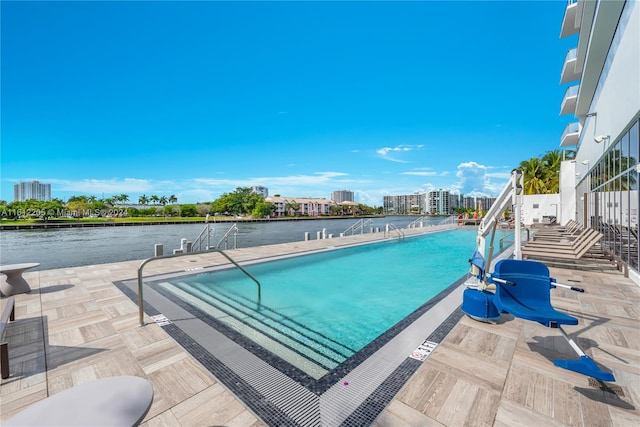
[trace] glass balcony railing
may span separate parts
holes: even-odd
[[[565,92],[564,99],[566,99],[572,97],[577,96],[579,89],[580,85],[575,85],[568,87],[566,91]]]
[[[560,37],[562,38],[577,34],[579,31],[580,23],[578,18],[577,18],[581,11],[581,7],[576,0],[569,0],[566,5],[564,17],[562,22],[561,31]]]
[[[561,106],[560,115],[572,113],[576,114],[575,113],[576,107],[577,97],[579,90],[580,85],[575,85],[568,87],[563,98]]]
[[[579,135],[581,130],[580,122],[574,122],[566,125],[566,126],[561,136],[561,141],[560,146],[570,146],[578,144]]]
[[[568,51],[566,55],[564,63],[561,74],[561,79],[560,83],[562,84],[577,80],[579,80],[581,76],[581,73],[576,71],[575,66],[577,58],[577,48],[573,48]]]
[[[568,49],[565,59],[565,63],[569,62],[569,61],[577,58],[577,48],[573,48],[569,50]]]

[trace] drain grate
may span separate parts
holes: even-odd
[[[615,394],[620,397],[625,397],[623,390],[620,386],[602,381],[598,380],[594,378],[589,378],[588,382],[590,387],[594,388],[611,393]]]

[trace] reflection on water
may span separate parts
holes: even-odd
[[[5,264],[29,262],[37,262],[41,264],[39,270],[134,260],[141,260],[153,256],[154,244],[164,244],[164,254],[172,253],[173,249],[179,248],[182,237],[192,242],[204,228],[204,224],[188,224],[118,227],[75,228],[56,229],[1,231],[0,236],[0,263]],[[326,229],[326,233],[337,236],[356,223],[357,219],[347,219],[255,222],[238,223],[237,247],[249,247],[298,241],[303,241],[306,232],[311,233],[311,239],[316,239],[317,232]],[[373,226],[382,229],[389,223],[399,228],[403,228],[414,221],[415,217],[394,216],[373,219]],[[211,241],[217,243],[231,225],[230,223],[217,223],[212,225],[216,232]],[[427,218],[425,225],[442,223],[446,218]]]

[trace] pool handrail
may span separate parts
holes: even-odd
[[[261,283],[250,273],[234,260],[226,253],[220,249],[210,249],[207,250],[196,252],[176,253],[172,254],[156,256],[146,259],[141,263],[138,269],[138,300],[139,322],[139,326],[145,326],[143,304],[144,303],[143,296],[143,281],[142,274],[144,266],[150,262],[155,260],[179,257],[183,256],[207,253],[219,253],[251,279],[257,284],[258,292],[258,304],[261,304]]]
[[[365,232],[364,230],[367,225],[369,226],[369,232],[371,233],[373,229],[373,220],[371,219],[360,219],[355,223],[348,228],[342,233],[341,234],[346,236],[350,234],[354,236],[356,231],[359,227],[360,231],[360,234],[364,234]]]
[[[386,230],[385,234],[390,236],[390,232],[395,231],[398,235],[398,239],[401,240],[405,238],[405,233],[400,229],[393,224],[389,222],[386,226],[385,230]]]

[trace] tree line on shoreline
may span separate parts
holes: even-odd
[[[176,196],[140,196],[136,206],[129,205],[129,195],[121,194],[104,199],[99,199],[95,196],[80,195],[70,197],[66,203],[57,198],[47,201],[27,200],[8,203],[0,200],[0,218],[5,219],[42,219],[46,220],[61,218],[148,217],[205,217],[210,214],[217,215],[250,216],[254,218],[261,218],[270,217],[274,212],[276,207],[273,203],[265,201],[264,197],[254,192],[248,187],[238,187],[233,192],[225,193],[213,202],[192,204],[178,204]],[[340,207],[332,210],[331,215],[369,215],[382,213],[382,208],[373,208],[362,204],[350,207],[347,211]],[[292,204],[286,208],[290,216],[301,216],[295,212],[298,208]]]
[[[129,205],[129,196],[124,193],[101,199],[92,195],[71,196],[66,202],[56,198],[49,201],[41,201],[33,200],[8,202],[0,200],[0,218],[5,219],[48,218],[71,217],[77,218],[90,216],[95,217],[122,216],[133,217],[158,216],[203,217],[209,214],[220,214],[246,216],[262,218],[272,215],[275,209],[275,204],[265,201],[263,196],[253,192],[249,187],[238,187],[232,192],[223,194],[212,202],[192,204],[179,204],[176,196],[141,195],[136,206]],[[547,151],[541,158],[536,157],[520,162],[518,169],[522,170],[524,175],[525,194],[550,194],[559,192],[559,184],[560,166],[564,156],[559,150]],[[360,204],[346,212],[340,206],[332,210],[331,215],[382,214],[382,207],[372,207]],[[576,155],[573,151],[565,151],[565,159],[571,159]],[[455,213],[468,213],[474,209],[457,208]],[[286,212],[296,212],[296,206],[289,206]]]

